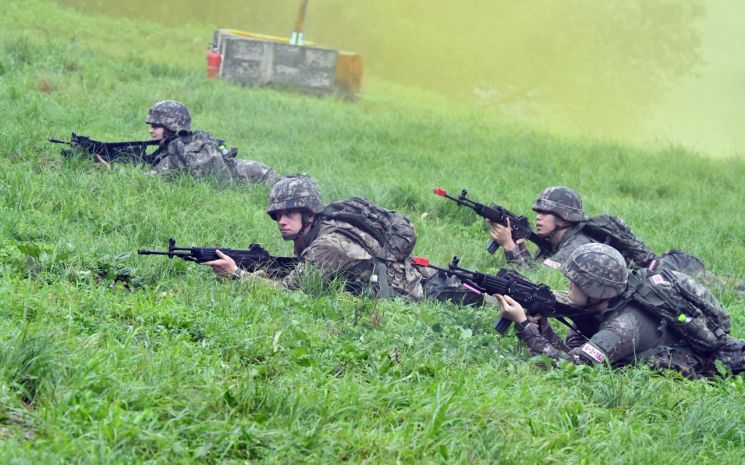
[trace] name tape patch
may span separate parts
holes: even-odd
[[[543,262],[544,265],[554,269],[559,269],[561,266],[562,265],[558,262],[551,259],[545,259]]]
[[[595,347],[588,343],[586,343],[579,349],[583,352],[589,356],[594,360],[599,363],[603,363],[605,360],[605,355],[599,350]]]
[[[661,275],[657,274],[650,276],[649,279],[653,284],[660,285],[669,285],[670,283],[665,280]]]

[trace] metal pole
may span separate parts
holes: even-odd
[[[295,23],[295,27],[291,34],[290,41],[289,43],[292,45],[302,46],[304,41],[304,35],[303,28],[304,20],[306,12],[308,0],[301,0],[300,6],[298,12]]]

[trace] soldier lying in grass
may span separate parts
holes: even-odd
[[[503,317],[514,322],[517,336],[526,343],[533,355],[545,355],[555,360],[567,360],[573,363],[590,365],[605,364],[616,366],[645,362],[658,369],[675,369],[688,377],[712,376],[718,373],[717,362],[734,373],[745,371],[745,343],[728,335],[730,320],[721,306],[707,289],[683,273],[668,271],[653,273],[643,269],[629,273],[623,255],[608,245],[593,243],[577,247],[567,258],[562,266],[562,271],[569,281],[568,302],[584,309],[583,315],[571,318],[574,326],[564,341],[557,337],[547,319],[538,315],[528,317],[520,304],[507,295],[497,295]]]
[[[150,135],[152,140],[160,141],[160,145],[153,155],[153,166],[151,174],[160,175],[171,173],[187,172],[197,177],[214,177],[221,181],[233,180],[245,183],[264,183],[271,186],[279,179],[276,173],[268,166],[260,162],[235,158],[238,149],[227,149],[223,141],[215,138],[205,131],[191,131],[191,118],[187,108],[182,103],[170,100],[156,102],[150,109],[145,119],[145,123],[150,125]]]

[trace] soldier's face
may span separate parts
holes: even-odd
[[[282,210],[277,212],[276,215],[278,228],[280,233],[285,240],[291,240],[298,237],[302,229],[302,211],[298,209],[293,209],[289,210]]]
[[[550,213],[544,212],[538,212],[536,216],[536,233],[540,236],[544,237],[549,235],[556,227],[556,216]]]
[[[576,305],[581,306],[585,306],[589,304],[589,297],[576,285],[571,281],[569,281],[568,292],[568,299],[570,303]]]
[[[160,140],[164,139],[165,135],[165,128],[162,126],[154,124],[152,124],[151,123],[149,133],[150,131],[150,136],[152,140]]]

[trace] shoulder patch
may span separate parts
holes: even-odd
[[[670,283],[664,279],[661,275],[657,274],[655,274],[651,276],[650,275],[649,279],[653,284],[658,285],[669,285]]]
[[[551,268],[556,269],[560,269],[561,265],[560,263],[554,260],[546,258],[543,262],[544,265]]]
[[[605,360],[605,356],[602,352],[592,345],[588,343],[583,344],[580,349],[584,353],[589,356],[595,361],[602,364]]]

